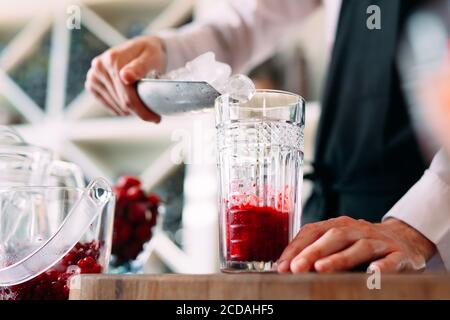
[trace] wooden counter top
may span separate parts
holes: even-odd
[[[381,275],[381,289],[368,290],[367,283],[369,274],[361,273],[354,273],[323,275],[311,273],[298,275],[258,274],[247,274],[183,275],[175,274],[153,275],[83,275],[72,278],[70,298],[86,300],[97,299],[107,300],[114,299],[165,299],[174,300],[183,299],[234,299],[238,300],[269,299],[406,299],[450,299],[450,274],[437,274]]]

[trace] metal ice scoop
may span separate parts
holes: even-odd
[[[143,103],[153,111],[161,115],[166,115],[176,113],[199,110],[213,107],[215,99],[221,94],[218,91],[205,81],[179,81],[171,80],[149,79],[143,79],[137,82],[137,91],[139,96]]]

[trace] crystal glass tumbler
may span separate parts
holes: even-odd
[[[302,165],[304,145],[305,101],[301,96],[286,92],[269,90],[257,90],[252,99],[244,103],[235,100],[226,95],[218,97],[215,104],[218,151],[220,244],[221,270],[225,272],[269,272],[273,270],[273,265],[289,242],[299,229],[301,212],[301,187],[303,179]]]

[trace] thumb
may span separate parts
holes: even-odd
[[[120,71],[120,77],[122,82],[126,85],[130,85],[141,79],[151,70],[152,64],[152,56],[147,54],[143,53],[123,67]]]

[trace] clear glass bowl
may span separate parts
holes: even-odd
[[[68,299],[69,290],[69,279],[72,275],[80,273],[98,273],[107,272],[110,255],[112,228],[114,209],[114,196],[108,184],[103,179],[96,179],[86,188],[52,187],[13,187],[0,189],[0,300]]]

